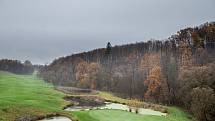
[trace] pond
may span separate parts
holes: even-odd
[[[61,116],[57,117],[53,117],[40,120],[38,121],[72,121],[72,120],[66,117],[62,117]]]
[[[151,109],[140,108],[130,107],[127,105],[117,103],[105,102],[106,104],[103,106],[91,107],[93,106],[72,106],[65,109],[65,110],[70,111],[75,111],[86,110],[99,109],[103,110],[101,109],[113,109],[120,110],[129,111],[135,113],[146,115],[153,115],[162,116],[166,116],[166,113],[158,112],[160,111],[155,111]]]

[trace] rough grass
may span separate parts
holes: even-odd
[[[166,108],[168,107],[160,105],[147,102],[148,103],[139,100],[133,99],[131,100],[127,99],[123,99],[113,95],[113,94],[105,92],[101,92],[100,91],[99,96],[107,100],[114,102],[116,102],[124,104],[135,107],[147,108],[151,109],[165,113],[166,113],[168,109]]]
[[[62,110],[62,107],[69,103],[65,101],[64,99],[63,101],[64,94],[60,92],[54,90],[52,85],[48,84],[41,80],[40,80],[33,76],[19,75],[12,74],[7,72],[4,72],[0,71],[0,121],[13,121],[16,119],[26,117],[34,117],[46,115],[52,113],[60,113],[62,114],[67,113]]]
[[[105,92],[100,92],[98,95],[98,96],[110,101],[115,102],[126,104],[132,106],[142,107],[149,108],[160,111],[165,112],[167,111],[168,112],[167,116],[158,116],[146,115],[136,114],[124,111],[118,110],[100,110],[80,111],[75,111],[74,114],[80,121],[144,121],[142,120],[147,121],[193,121],[192,116],[189,115],[179,108],[175,107],[168,107],[160,105],[149,103],[142,102],[138,100],[133,100],[123,99],[113,95],[113,94]]]
[[[76,111],[72,113],[76,116],[77,120],[78,119],[81,121],[192,121],[192,117],[179,108],[175,107],[169,107],[153,104],[143,102],[136,100],[132,100],[124,99],[117,97],[110,93],[105,92],[101,92],[97,95],[100,97],[104,98],[113,102],[117,102],[122,103],[133,106],[140,106],[142,107],[160,110],[162,110],[164,107],[167,112],[168,112],[167,116],[160,116],[144,115],[131,113],[126,111],[116,110],[98,110],[80,111]]]

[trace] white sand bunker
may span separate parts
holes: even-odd
[[[52,118],[48,118],[41,120],[38,121],[72,121],[72,120],[66,117],[50,117]]]
[[[105,106],[100,108],[101,109],[115,109],[129,111],[130,109],[132,113],[133,112],[135,113],[137,109],[138,113],[138,114],[149,115],[165,116],[166,116],[166,113],[158,112],[160,111],[155,111],[151,109],[140,108],[130,107],[126,105],[115,103],[107,103]]]
[[[117,103],[106,102],[106,105],[105,106],[97,107],[90,107],[72,106],[67,108],[64,110],[71,111],[87,110],[94,109],[114,109],[119,110],[130,111],[134,113],[136,113],[136,110],[138,114],[149,115],[164,116],[166,116],[166,113],[158,112],[160,111],[155,111],[151,109],[140,108],[130,107],[126,105]]]

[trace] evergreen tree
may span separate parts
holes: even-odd
[[[111,53],[111,49],[112,47],[110,42],[108,42],[106,48],[106,54],[110,55],[109,54]]]

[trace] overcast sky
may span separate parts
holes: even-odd
[[[131,43],[148,40],[152,38],[159,39],[164,39],[175,33],[180,29],[190,26],[198,25],[210,21],[215,21],[215,0],[0,0],[0,58],[6,58],[24,60],[30,60],[34,63],[42,64],[51,62],[55,58],[80,52],[87,51],[97,48],[105,47],[107,42],[110,41],[114,45]]]

